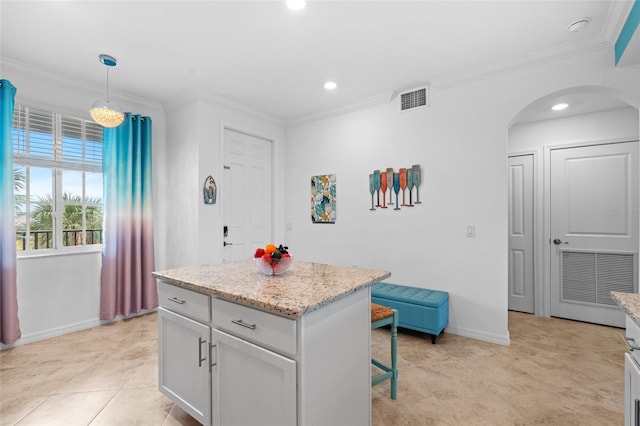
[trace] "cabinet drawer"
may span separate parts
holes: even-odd
[[[292,356],[296,354],[297,349],[296,330],[296,321],[216,298],[212,298],[212,324],[214,328],[225,330],[234,335]]]
[[[626,338],[630,338],[635,340],[635,344],[640,346],[640,328],[630,316],[626,314]]]
[[[158,283],[158,290],[159,304],[167,309],[184,315],[193,319],[208,323],[210,322],[210,296],[192,291],[160,281]]]

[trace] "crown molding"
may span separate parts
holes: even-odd
[[[67,90],[76,90],[81,91],[93,97],[98,98],[104,95],[104,90],[95,88],[95,85],[86,82],[75,80],[69,80],[67,77],[37,68],[29,64],[25,63],[9,58],[0,56],[0,69],[2,74],[14,72],[34,78],[60,88]],[[142,105],[148,108],[164,113],[164,109],[160,103],[144,98],[135,96],[115,90],[109,90],[113,98],[124,104],[128,103]]]
[[[599,42],[591,45],[568,49],[566,46],[531,53],[507,60],[490,63],[483,66],[477,67],[470,71],[464,71],[450,74],[437,78],[431,80],[432,86],[437,89],[443,90],[452,88],[514,72],[538,66],[563,60],[572,57],[595,52],[612,48],[612,43],[608,42]]]
[[[617,19],[607,19],[599,34],[600,39],[606,42],[609,42],[614,45],[619,35],[623,28],[633,7],[634,1],[629,2],[627,1],[612,1],[609,7],[608,16],[613,17],[617,17]]]
[[[171,99],[163,104],[165,111],[171,112],[195,102],[202,102],[220,107],[229,110],[235,111],[244,115],[249,116],[262,121],[266,121],[277,126],[284,127],[284,121],[278,118],[259,110],[255,109],[226,97],[204,89],[191,89],[184,92],[178,96]]]
[[[311,122],[347,114],[361,110],[387,104],[395,98],[399,92],[394,90],[385,92],[351,103],[345,105],[306,115],[297,117],[286,121],[286,127],[292,127]]]

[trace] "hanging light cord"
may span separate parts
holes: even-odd
[[[110,66],[106,66],[107,74],[107,79],[106,77],[107,83],[107,94],[106,99],[108,100],[110,99],[109,94],[109,70]]]

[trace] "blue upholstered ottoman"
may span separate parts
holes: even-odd
[[[371,291],[371,302],[398,310],[399,321],[398,326],[430,334],[432,343],[435,344],[436,337],[441,333],[448,323],[448,292],[406,286],[382,282],[373,285]]]

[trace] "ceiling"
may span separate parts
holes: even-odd
[[[0,4],[1,24],[1,53],[2,59],[101,90],[105,88],[105,67],[97,59],[101,52],[117,57],[118,65],[109,72],[112,96],[127,95],[165,103],[188,91],[204,91],[264,113],[282,122],[291,122],[364,103],[368,100],[429,83],[436,87],[484,73],[613,44],[633,2],[616,0],[529,1],[525,0],[479,1],[309,1],[306,9],[296,12],[287,9],[283,1],[24,1],[1,0]],[[591,21],[586,29],[576,33],[567,31],[568,24],[585,17]],[[322,88],[326,80],[337,81],[338,89],[330,93]]]

